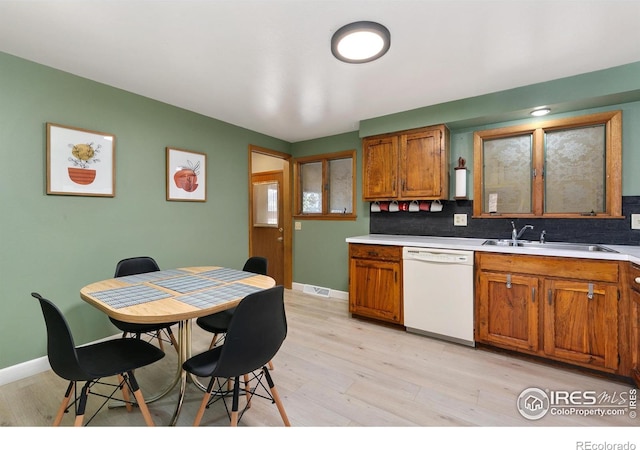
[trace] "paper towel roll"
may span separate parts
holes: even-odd
[[[466,181],[467,177],[466,168],[460,168],[456,170],[456,174],[455,197],[457,198],[467,198],[466,187]]]

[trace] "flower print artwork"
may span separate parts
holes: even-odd
[[[115,136],[103,133],[47,123],[47,194],[103,196],[114,196],[115,185],[114,168],[114,158]]]
[[[96,170],[88,167],[92,163],[98,163],[101,161],[97,158],[97,154],[100,153],[101,144],[90,143],[68,144],[71,149],[72,156],[67,159],[74,166],[68,168],[68,173],[71,180],[77,184],[86,185],[93,183],[96,175]]]

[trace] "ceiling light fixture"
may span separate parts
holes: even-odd
[[[534,109],[534,110],[530,112],[530,115],[538,117],[539,116],[543,116],[548,114],[552,111],[551,110],[550,108],[537,108],[539,109]]]
[[[331,51],[336,58],[344,62],[351,63],[364,63],[372,61],[381,57],[390,49],[390,34],[388,29],[379,23],[366,21],[359,21],[344,26],[335,32],[331,40]]]

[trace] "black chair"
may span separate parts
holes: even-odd
[[[221,341],[227,331],[230,322],[236,308],[231,309],[212,314],[207,316],[201,317],[196,320],[196,324],[201,328],[206,331],[214,334],[210,344],[209,348],[212,348]],[[242,270],[248,272],[254,273],[262,275],[267,275],[268,262],[265,257],[254,256],[247,259]]]
[[[123,338],[130,334],[135,335],[138,339],[143,334],[149,334],[157,337],[160,348],[164,350],[163,344],[162,331],[166,332],[168,338],[176,350],[178,350],[178,345],[174,335],[170,327],[178,322],[167,323],[145,324],[130,323],[118,320],[110,317],[110,321],[119,329],[123,332]],[[160,269],[156,261],[150,257],[142,256],[144,257],[135,257],[123,259],[117,263],[114,277],[121,277],[159,271]]]
[[[232,408],[229,415],[232,426],[236,426],[249,405],[253,396],[269,399],[276,404],[285,426],[291,426],[269,371],[267,364],[279,350],[287,334],[287,325],[284,307],[284,286],[275,287],[248,295],[238,304],[229,325],[223,345],[217,346],[191,358],[184,362],[183,367],[187,372],[199,377],[211,377],[193,425],[198,426],[207,407],[218,400],[222,400],[229,414],[228,408],[225,398],[227,384],[218,380],[222,379],[233,380]],[[247,405],[239,414],[240,377],[250,373],[257,385],[250,390],[242,389],[247,396]],[[217,379],[218,387],[213,391]]]
[[[89,393],[106,399],[96,413],[88,420],[87,425],[109,400],[115,396],[118,390],[122,390],[122,398],[128,410],[132,411],[132,402],[128,393],[132,392],[147,424],[153,427],[154,423],[134,375],[134,370],[164,358],[164,351],[142,340],[127,338],[117,339],[76,347],[68,325],[64,317],[54,304],[37,293],[31,293],[33,297],[39,300],[47,328],[47,350],[49,363],[56,374],[69,382],[64,398],[52,425],[58,426],[68,410],[72,393],[76,393],[72,404],[75,408],[75,426],[83,426],[85,411]],[[108,386],[114,389],[108,396],[91,390],[96,384]],[[118,376],[118,384],[100,380],[104,377]],[[77,382],[85,382],[78,397]]]

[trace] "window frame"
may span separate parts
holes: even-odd
[[[474,189],[473,218],[516,218],[521,217],[540,218],[622,218],[622,110],[607,112],[512,126],[474,132]],[[594,125],[605,125],[605,168],[606,172],[605,191],[605,211],[591,215],[580,213],[544,213],[544,193],[545,132],[585,127]],[[484,185],[483,180],[484,168],[483,149],[485,140],[517,136],[532,135],[532,165],[534,173],[532,177],[532,213],[491,213],[483,211],[484,205]]]
[[[340,220],[356,220],[357,216],[356,207],[356,192],[357,188],[356,179],[356,149],[297,158],[293,158],[294,182],[294,219]],[[329,172],[328,168],[330,161],[351,158],[352,170],[351,188],[352,208],[352,213],[334,213],[328,212],[330,187],[328,178]],[[322,165],[322,213],[302,213],[302,207],[301,166],[308,163],[318,163],[319,161]]]

